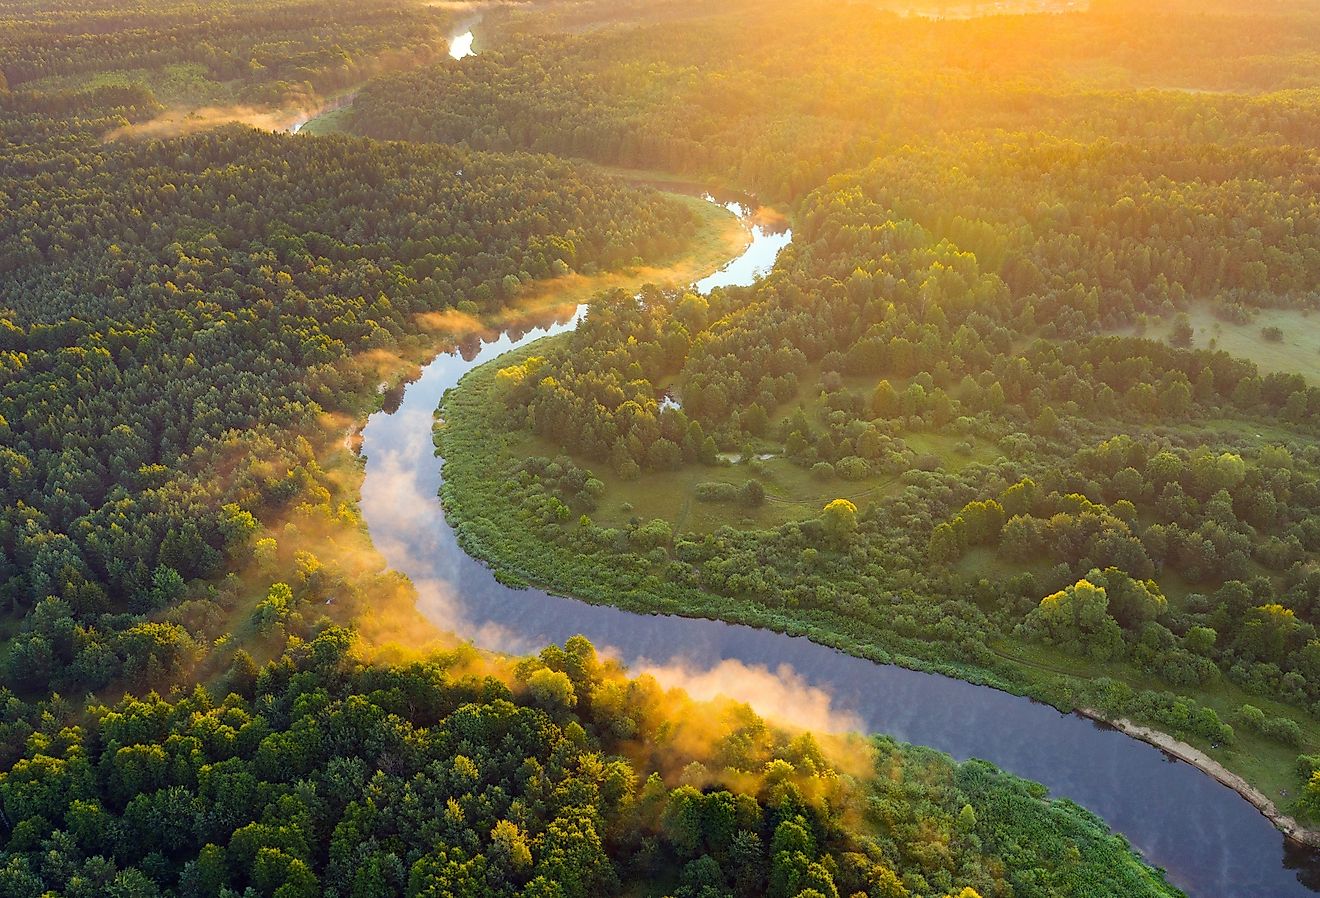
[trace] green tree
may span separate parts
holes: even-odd
[[[843,544],[848,542],[856,532],[858,528],[858,512],[856,507],[850,500],[839,498],[830,502],[823,508],[822,519],[826,534],[835,544]]]
[[[1185,313],[1179,313],[1174,320],[1170,336],[1170,342],[1174,347],[1187,348],[1192,345],[1194,330],[1189,318]]]

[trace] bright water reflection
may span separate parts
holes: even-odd
[[[455,36],[450,39],[449,48],[449,55],[456,61],[475,54],[473,47],[474,36],[473,31],[469,30],[461,34]]]

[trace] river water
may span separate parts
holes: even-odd
[[[646,670],[705,695],[718,691],[750,701],[760,712],[812,726],[857,728],[936,748],[961,759],[979,756],[1013,773],[1045,784],[1054,795],[1076,800],[1126,836],[1151,863],[1167,869],[1170,880],[1197,898],[1285,898],[1320,893],[1320,861],[1313,852],[1293,848],[1251,804],[1197,769],[1110,728],[1027,699],[950,678],[867,662],[800,638],[708,620],[636,614],[498,583],[487,568],[461,551],[437,501],[443,473],[432,444],[433,413],[443,396],[467,371],[533,339],[572,328],[584,311],[580,307],[557,320],[526,322],[486,341],[477,338],[438,355],[405,390],[397,407],[373,414],[364,428],[362,448],[366,463],[361,505],[373,541],[391,567],[409,576],[418,590],[420,610],[438,626],[492,650],[526,653],[580,633],[636,670]],[[792,233],[755,227],[750,248],[722,271],[698,283],[698,289],[749,282],[768,269]]]

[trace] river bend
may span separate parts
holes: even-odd
[[[1021,697],[947,677],[869,662],[797,637],[709,620],[636,614],[529,589],[509,589],[459,547],[437,499],[443,471],[432,444],[433,414],[444,393],[472,368],[539,337],[571,329],[585,309],[555,321],[507,331],[488,341],[475,340],[438,355],[406,389],[398,406],[372,415],[362,431],[366,462],[361,506],[373,541],[390,566],[412,578],[422,612],[441,629],[455,632],[486,649],[526,654],[579,633],[635,670],[648,669],[701,693],[719,690],[750,701],[767,716],[786,715],[811,725],[846,725],[933,747],[960,759],[980,757],[1075,801],[1101,817],[1194,898],[1289,898],[1320,893],[1320,857],[1292,846],[1250,803],[1197,769],[1106,726]],[[751,247],[724,269],[695,285],[704,292],[724,284],[747,284],[766,271],[792,235],[751,225],[747,210],[732,203],[752,231]]]

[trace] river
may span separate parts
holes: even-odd
[[[580,633],[636,670],[649,669],[703,692],[716,688],[751,702],[766,715],[794,717],[807,724],[852,726],[943,750],[958,759],[983,758],[1085,806],[1122,834],[1152,863],[1167,869],[1170,880],[1196,898],[1286,898],[1320,893],[1320,861],[1313,852],[1293,847],[1251,804],[1197,769],[1114,729],[1024,698],[950,678],[862,660],[800,638],[709,620],[640,615],[498,583],[487,568],[461,551],[437,501],[443,472],[432,445],[433,413],[445,392],[472,368],[539,337],[571,329],[583,313],[582,308],[558,321],[535,323],[440,353],[405,390],[397,408],[373,414],[363,430],[362,453],[367,456],[361,506],[373,541],[390,565],[410,577],[418,590],[420,609],[440,628],[460,634],[486,649],[525,653]],[[755,227],[750,248],[722,271],[697,284],[700,289],[747,283],[768,268],[792,234]]]

